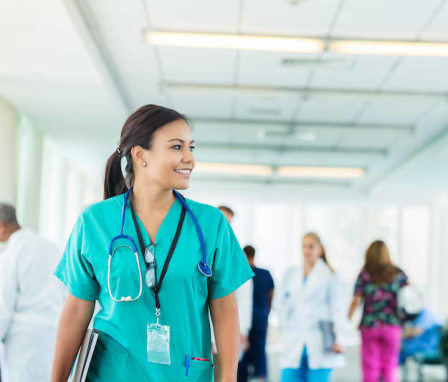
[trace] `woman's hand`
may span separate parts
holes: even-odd
[[[343,347],[339,344],[335,343],[332,348],[332,351],[335,353],[340,354],[344,352]]]

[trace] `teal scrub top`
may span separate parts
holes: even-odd
[[[64,283],[71,294],[80,299],[99,302],[99,310],[95,316],[93,327],[101,332],[88,375],[87,381],[168,381],[213,381],[213,361],[191,361],[187,371],[186,364],[187,357],[212,359],[209,314],[209,300],[223,297],[231,293],[252,277],[253,273],[228,222],[219,210],[211,206],[186,199],[202,230],[206,246],[208,264],[212,266],[213,276],[208,279],[199,272],[198,265],[202,258],[199,238],[191,217],[187,213],[179,239],[159,294],[161,305],[160,325],[170,325],[170,365],[152,363],[147,361],[147,325],[156,323],[154,294],[144,283],[145,264],[139,245],[129,206],[127,208],[124,229],[124,234],[131,236],[137,245],[143,283],[142,296],[134,302],[115,303],[110,297],[107,283],[108,267],[108,253],[111,240],[120,233],[124,193],[90,206],[80,216],[73,230],[60,263],[55,274]],[[110,281],[112,294],[119,299],[123,296],[137,297],[139,286],[138,269],[134,254],[130,251],[118,249],[112,260]],[[176,231],[182,208],[181,203],[176,198],[159,229],[154,243],[158,280]],[[138,220],[145,247],[152,243],[142,223]]]

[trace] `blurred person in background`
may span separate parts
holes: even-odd
[[[283,349],[281,367],[282,367],[281,382],[329,382],[333,368],[345,366],[345,359],[342,344],[345,319],[344,315],[345,309],[341,293],[341,285],[337,276],[328,263],[324,246],[319,236],[315,233],[309,232],[302,239],[303,265],[292,267],[287,270],[284,276],[280,291],[276,294],[275,305],[279,313]]]
[[[239,360],[246,350],[250,347],[249,338],[249,332],[252,321],[252,308],[253,286],[253,281],[252,278],[235,291],[238,308],[240,331],[240,351]],[[231,225],[235,215],[234,211],[229,207],[221,204],[218,208],[222,213],[227,221]],[[215,365],[219,364],[219,356],[217,352],[213,334],[212,337],[212,347],[214,350],[214,355]],[[219,373],[221,368],[215,366],[215,380],[219,381],[220,377]]]
[[[238,382],[246,382],[249,377],[249,368],[254,370],[250,374],[250,378],[256,378],[257,381],[265,381],[267,377],[266,341],[268,326],[268,319],[274,293],[274,281],[269,271],[255,266],[255,256],[256,252],[254,246],[246,245],[243,250],[255,275],[253,279],[253,291],[252,322],[249,334],[249,341],[250,345],[239,364],[238,371]]]
[[[442,322],[424,303],[424,299],[422,294],[414,285],[408,285],[401,290],[399,297],[399,304],[403,312],[403,318],[404,322],[400,355],[400,364],[402,364],[410,357],[417,357],[421,359],[432,359],[437,360],[440,356],[440,342],[442,331]]]
[[[2,360],[2,382],[46,382],[50,381],[50,376],[58,319],[65,297],[64,288],[53,274],[60,258],[60,252],[56,246],[39,236],[30,229],[21,227],[17,221],[15,208],[8,204],[0,203],[0,242],[7,242],[6,247],[0,257],[0,338],[4,345]]]
[[[386,382],[396,382],[402,331],[401,326],[402,322],[399,314],[398,299],[400,289],[408,285],[408,277],[403,271],[392,263],[388,248],[383,241],[374,241],[369,247],[365,256],[365,263],[356,281],[353,299],[349,311],[349,319],[351,319],[357,307],[364,301],[363,313],[360,326],[362,342],[361,358],[364,382],[379,382],[381,377]]]

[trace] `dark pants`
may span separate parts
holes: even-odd
[[[243,356],[242,360],[239,362],[238,371],[238,382],[247,382],[249,378],[249,369],[254,369],[250,374],[250,376],[254,378],[261,377],[267,377],[267,360],[265,348],[266,346],[266,339],[267,331],[251,330],[249,334],[249,338],[250,346],[247,352]]]

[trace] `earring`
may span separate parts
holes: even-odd
[[[147,163],[146,162],[142,162],[142,166],[145,167],[147,166]]]

